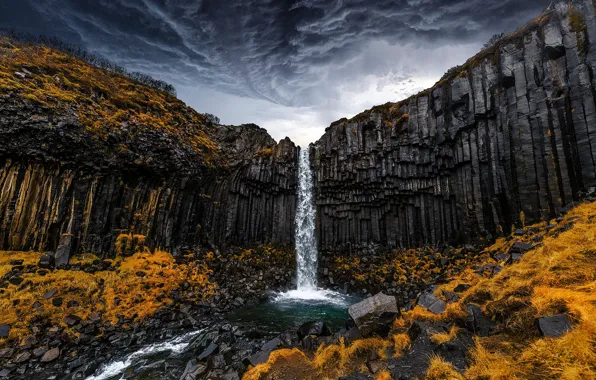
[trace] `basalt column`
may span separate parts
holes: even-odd
[[[596,23],[592,1],[578,0],[569,3],[559,3],[534,22],[450,72],[432,88],[402,102],[376,107],[349,120],[344,119],[334,123],[312,149],[321,247],[326,250],[355,249],[371,244],[393,247],[407,247],[450,242],[462,242],[511,232],[512,225],[549,219],[596,183],[596,82],[594,76],[596,65]]]

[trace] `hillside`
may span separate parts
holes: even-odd
[[[235,244],[246,245],[272,243],[290,245],[292,240],[294,197],[293,193],[296,147],[288,138],[277,144],[265,130],[253,125],[231,126],[216,125],[170,94],[142,84],[122,75],[93,66],[60,50],[42,45],[20,43],[5,37],[0,37],[0,139],[4,142],[0,147],[0,249],[47,252],[64,265],[74,253],[92,253],[104,258],[114,254],[114,244],[120,235],[143,235],[151,249],[159,248],[172,252],[204,246],[214,249]],[[254,205],[259,212],[249,214],[248,204]],[[244,227],[251,218],[250,228]]]

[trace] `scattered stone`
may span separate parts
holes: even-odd
[[[354,321],[360,332],[365,337],[375,333],[383,334],[387,327],[387,322],[391,323],[399,315],[399,311],[395,297],[386,295],[382,293],[379,293],[373,297],[370,297],[349,307],[348,311],[350,316]]]
[[[217,344],[213,343],[212,343],[198,356],[198,360],[201,361],[205,360],[206,359],[210,356],[217,353],[218,351],[219,346]]]
[[[510,262],[511,256],[510,254],[504,253],[500,253],[502,254],[497,254],[494,256],[495,260],[496,260],[501,263],[505,263],[506,264]]]
[[[524,253],[532,249],[534,245],[527,243],[521,242],[517,241],[519,242],[515,242],[509,252],[512,253]]]
[[[38,358],[44,355],[48,350],[48,348],[46,347],[38,347],[40,348],[36,348],[33,352],[34,357]]]
[[[81,319],[81,318],[75,315],[69,315],[63,319],[63,322],[67,324],[67,325],[71,327],[80,323]]]
[[[22,277],[18,276],[13,276],[13,277],[9,279],[9,283],[13,284],[14,285],[20,285],[24,280]]]
[[[15,363],[22,363],[28,361],[31,357],[31,353],[28,351],[23,351],[18,353],[17,354],[12,361]]]
[[[467,284],[459,284],[454,288],[454,292],[459,293],[463,292],[469,289],[471,286]]]
[[[418,298],[418,305],[422,306],[430,311],[435,314],[439,314],[443,312],[446,308],[446,303],[442,300],[432,294],[433,293],[425,292]]]
[[[48,269],[53,267],[54,265],[54,257],[51,255],[45,254],[41,256],[38,264],[39,267]]]
[[[5,338],[9,336],[9,331],[10,333],[11,326],[7,324],[3,324],[5,325],[0,325],[0,338]]]
[[[7,378],[13,370],[13,368],[6,368],[0,371],[0,377],[5,378]]]
[[[282,345],[282,341],[278,338],[275,338],[264,344],[261,348],[262,351],[272,351],[276,349],[280,346]]]
[[[54,289],[49,291],[44,295],[45,300],[46,299],[49,299],[54,296],[57,292],[58,291]]]
[[[58,346],[47,351],[42,357],[40,361],[43,363],[47,363],[56,360],[60,355],[60,348],[59,350]]]
[[[314,335],[315,336],[327,336],[332,335],[325,323],[320,321],[316,322],[312,321],[314,322],[309,322],[305,323],[298,328],[297,333],[299,340],[301,340],[308,336]]]
[[[136,274],[136,276],[141,277],[145,277],[146,275],[147,274],[143,271],[137,271]]]
[[[15,266],[19,266],[23,265],[24,261],[25,260],[10,260],[10,265]]]
[[[14,351],[16,350],[10,348],[6,348],[4,349],[0,349],[0,359],[9,359],[14,355]]]
[[[374,361],[370,361],[366,363],[367,367],[372,374],[375,374],[380,371],[384,369],[386,365],[383,361],[376,360]]]
[[[78,301],[74,300],[70,300],[69,302],[68,300],[67,307],[71,308],[74,307],[78,307],[80,305]]]
[[[252,355],[247,359],[245,359],[244,364],[248,366],[248,365],[252,365],[255,366],[259,364],[262,364],[267,362],[271,353],[271,351],[260,351]]]
[[[225,368],[226,364],[225,359],[223,355],[214,355],[209,357],[207,365],[209,369],[221,369]]]
[[[201,378],[201,376],[207,372],[207,366],[199,363],[194,359],[193,359],[188,362],[184,371],[179,380],[195,380]]]
[[[563,314],[548,316],[537,319],[538,328],[542,334],[546,337],[559,337],[563,335],[572,329],[571,323],[567,315]]]
[[[53,307],[54,306],[58,307],[61,306],[63,303],[63,298],[61,297],[57,297],[52,300]]]
[[[486,337],[491,335],[494,327],[494,322],[485,316],[479,306],[475,304],[469,304],[465,306],[468,314],[465,324],[467,329],[474,334],[482,337]]]
[[[450,291],[445,291],[445,289],[442,293],[446,300],[449,304],[457,302],[460,298],[458,294],[454,292]]]

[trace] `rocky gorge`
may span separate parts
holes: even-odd
[[[277,142],[256,124],[223,125],[191,109],[172,96],[89,65],[53,48],[27,45],[0,36],[0,254],[0,307],[7,310],[0,318],[0,377],[26,379],[134,378],[233,379],[300,378],[385,379],[434,378],[487,378],[483,363],[513,363],[521,354],[533,366],[503,365],[497,371],[525,378],[535,368],[544,379],[553,373],[535,356],[546,355],[541,345],[549,342],[573,358],[559,365],[592,370],[593,269],[596,169],[594,130],[596,126],[596,9],[590,0],[557,1],[539,19],[494,43],[460,67],[452,69],[432,88],[398,103],[388,103],[332,124],[318,142],[298,148],[288,137]],[[317,320],[297,320],[301,305],[268,314],[268,301],[283,299],[295,286],[299,155],[306,150],[311,164],[316,226],[312,232],[319,249],[312,250],[314,284],[332,293],[340,307],[317,310]],[[265,305],[252,312],[262,319],[296,318],[282,327],[254,323],[233,313]],[[571,338],[586,346],[569,348],[555,339],[571,331]],[[444,376],[429,376],[427,372],[442,368]],[[524,344],[509,345],[511,337],[520,337]],[[333,326],[325,318],[342,321]]]

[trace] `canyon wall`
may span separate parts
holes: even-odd
[[[213,159],[206,163],[203,155],[198,156],[170,134],[126,125],[130,130],[123,136],[134,136],[134,141],[113,141],[88,135],[73,110],[48,113],[40,107],[33,106],[13,96],[2,96],[0,100],[0,140],[7,142],[0,147],[0,249],[49,251],[53,253],[58,264],[65,263],[73,253],[112,254],[116,245],[129,246],[142,239],[151,247],[177,252],[199,246],[216,249],[234,245],[269,243],[293,245],[297,148],[288,138],[276,144],[265,130],[253,125],[233,126],[210,126],[209,133],[218,146],[214,148]],[[131,147],[122,154],[117,148],[121,145]]]
[[[376,107],[349,120],[343,119],[331,125],[322,138],[310,148],[316,176],[319,242],[323,250],[359,249],[371,244],[393,247],[404,247],[461,242],[510,233],[512,226],[553,217],[566,205],[580,198],[585,189],[596,185],[596,78],[596,18],[592,1],[576,0],[570,3],[560,2],[538,19],[450,72],[431,89],[398,103]]]

